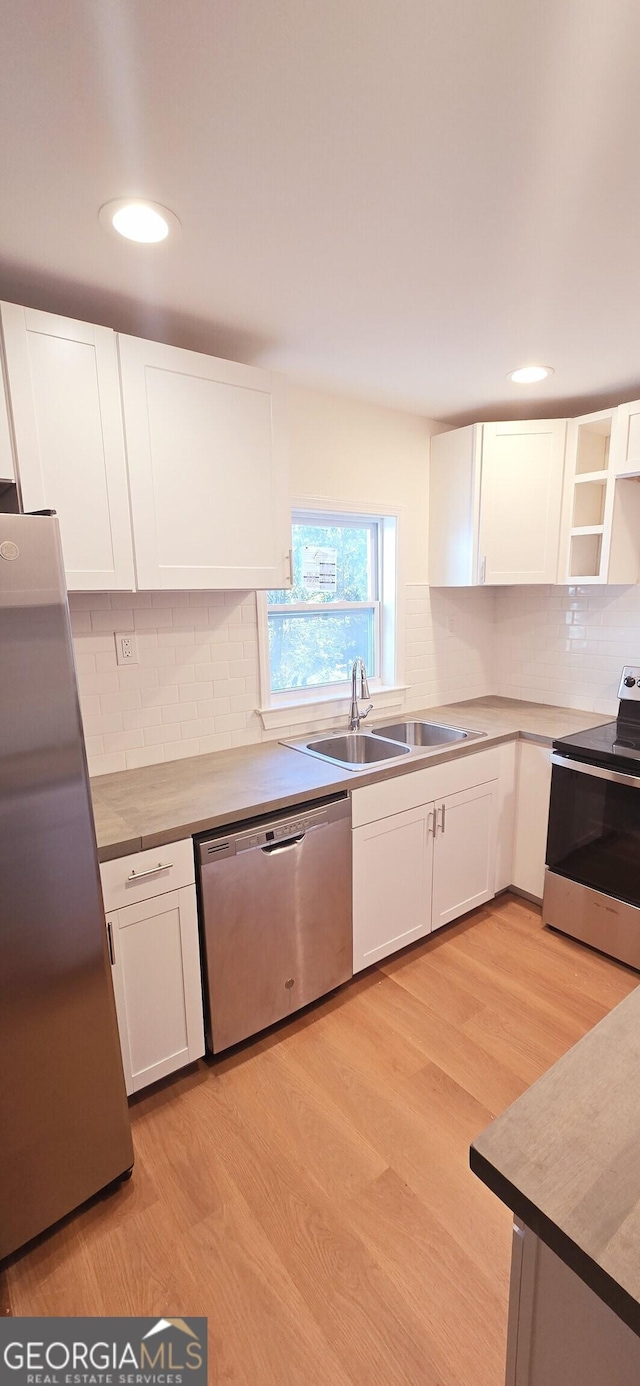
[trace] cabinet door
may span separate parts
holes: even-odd
[[[115,337],[111,330],[6,303],[1,306],[8,382],[15,435],[18,471],[24,511],[53,508],[59,515],[67,584],[70,590],[107,590],[130,589],[135,585]]]
[[[134,1093],[204,1054],[203,1014],[195,887],[191,885],[115,911],[107,917],[112,959],[112,971],[127,1093]]]
[[[353,891],[354,973],[387,956],[429,932],[433,833],[433,804],[392,816],[353,830]]]
[[[283,384],[269,373],[166,345],[120,336],[119,348],[138,582],[140,588],[281,588],[289,583],[290,513],[285,461]]]
[[[542,899],[544,887],[544,874],[551,780],[550,747],[521,740],[518,745],[517,808],[514,854],[513,886],[538,900]]]
[[[0,482],[14,482],[16,474],[13,453],[13,449],[9,421],[7,394],[1,363],[0,364]]]
[[[498,794],[498,780],[450,795],[435,805],[435,838],[433,856],[432,931],[440,927],[493,897],[495,893],[496,853],[496,825]]]
[[[616,412],[615,426],[612,438],[612,461],[615,474],[619,476],[637,476],[640,472],[640,400],[620,405]]]
[[[514,584],[555,583],[557,579],[566,420],[484,424],[483,429],[479,560],[479,580],[491,584]]]
[[[478,582],[478,534],[480,495],[480,461],[482,430],[478,424],[436,435],[430,441],[428,577],[430,586],[471,586]]]

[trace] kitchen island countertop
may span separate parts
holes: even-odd
[[[487,1186],[640,1336],[640,987],[636,988],[478,1137],[471,1146],[471,1167]]]

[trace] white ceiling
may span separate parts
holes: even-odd
[[[318,386],[367,396],[448,420],[556,413],[640,395],[640,177],[638,173],[640,17],[638,0],[2,0],[3,70],[0,98],[0,295],[280,370]],[[184,227],[176,241],[144,248],[119,241],[100,227],[97,210],[107,199],[144,195],[173,209]],[[555,366],[551,381],[529,390],[508,385],[506,372],[532,360]]]

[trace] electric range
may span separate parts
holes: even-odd
[[[610,722],[554,741],[551,754],[552,772],[543,910],[544,922],[640,970],[640,667],[624,666],[620,680],[618,717]]]

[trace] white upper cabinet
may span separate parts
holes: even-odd
[[[640,414],[638,405],[631,404],[589,414],[568,422],[564,498],[558,581],[566,583],[595,584],[636,583],[640,575],[640,486],[635,474],[640,470]]]
[[[483,424],[479,554],[479,580],[488,584],[549,584],[557,582],[557,575],[566,424],[565,420],[537,421]]]
[[[435,586],[470,586],[478,582],[478,544],[479,532],[482,425],[470,425],[431,437],[429,489],[429,584]]]
[[[6,303],[1,305],[9,396],[14,428],[19,479],[24,511],[54,508],[59,517],[67,584],[70,590],[112,590],[133,588],[134,578],[126,471],[115,339],[112,330]]]
[[[640,400],[620,405],[615,412],[617,427],[616,445],[612,450],[612,465],[616,476],[637,477],[640,473]]]
[[[0,361],[0,485],[4,482],[14,482],[16,475],[9,419],[7,395]]]
[[[437,435],[431,439],[429,560],[429,583],[437,586],[555,583],[557,579],[566,420],[537,421],[479,424]]]
[[[138,587],[143,589],[216,588],[277,588],[289,585],[290,513],[285,450],[284,383],[270,373],[174,347],[120,335],[119,350]]]

